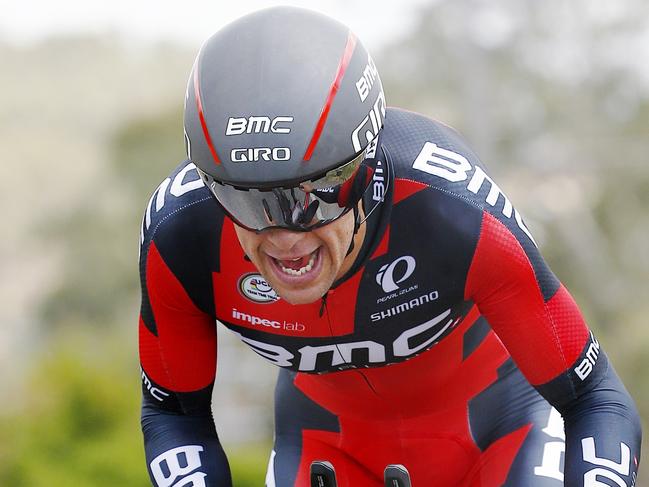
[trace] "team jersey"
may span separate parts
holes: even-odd
[[[640,429],[635,407],[568,291],[546,265],[523,218],[460,136],[453,129],[415,113],[389,108],[381,134],[369,145],[365,156],[376,159],[372,181],[363,197],[364,207],[374,209],[363,224],[367,226],[365,240],[351,269],[316,303],[289,305],[268,285],[239,245],[233,225],[205,186],[191,161],[182,162],[157,188],[147,206],[141,230],[140,264],[142,299],[139,332],[144,401],[142,418],[148,469],[156,486],[231,485],[230,472],[211,417],[211,398],[216,369],[217,320],[280,371],[275,420],[299,442],[284,446],[286,436],[278,430],[267,485],[305,485],[308,444],[346,445],[350,461],[363,458],[362,442],[384,441],[387,450],[411,443],[416,449],[419,429],[457,436],[454,445],[431,439],[426,447],[447,466],[428,474],[424,463],[413,470],[413,485],[538,485],[512,483],[516,472],[530,463],[530,479],[552,479],[548,485],[597,486],[602,479],[627,487],[634,485],[640,452]],[[510,406],[518,401],[525,405],[542,404],[547,414],[536,434],[527,418]],[[534,435],[540,458],[523,462],[522,445]],[[497,464],[479,479],[476,465]],[[293,458],[280,473],[274,462],[280,458]],[[380,454],[375,452],[366,457],[368,466]],[[524,391],[512,398],[510,390]],[[384,439],[384,429],[395,433]]]

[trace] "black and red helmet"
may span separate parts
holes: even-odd
[[[268,212],[296,213],[294,200],[309,199],[310,209],[302,205],[297,227],[311,227],[304,218],[319,209],[322,214],[336,187],[346,181],[343,177],[356,176],[364,158],[364,152],[383,126],[386,106],[379,74],[372,59],[361,43],[347,27],[321,14],[295,7],[275,7],[247,15],[221,29],[202,46],[192,69],[186,93],[184,123],[188,155],[225,209],[243,225],[255,229],[295,224]],[[285,195],[289,202],[282,205],[258,192],[306,189],[307,195]],[[248,200],[261,207],[251,208],[261,222],[243,221],[235,212]],[[338,212],[334,207],[316,218],[321,224]],[[319,208],[313,209],[313,200],[320,200]],[[345,201],[348,210],[351,201]]]

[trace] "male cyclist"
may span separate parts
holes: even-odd
[[[212,419],[211,400],[216,360],[216,319],[279,370],[275,401],[275,439],[266,481],[267,486],[306,486],[312,460],[329,460],[337,470],[339,486],[382,486],[383,468],[393,462],[408,468],[414,486],[475,487],[634,486],[640,454],[640,427],[635,407],[570,295],[546,265],[525,222],[460,136],[447,126],[414,113],[387,107],[376,65],[358,39],[344,26],[319,14],[295,8],[271,8],[242,18],[217,32],[202,46],[190,75],[185,102],[185,134],[188,156],[153,193],[142,224],[140,265],[143,295],[140,322],[140,347],[144,399],[142,419],[148,470],[155,486],[235,486]]]

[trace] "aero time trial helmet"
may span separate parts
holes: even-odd
[[[369,143],[377,137],[385,117],[385,100],[380,79],[373,61],[362,45],[347,27],[325,16],[308,10],[290,7],[277,7],[263,10],[243,17],[220,30],[202,45],[189,78],[185,102],[184,126],[188,157],[197,167],[201,176],[225,210],[239,225],[257,231],[277,227],[303,231],[328,223],[355,207],[370,183],[373,160],[365,157]]]

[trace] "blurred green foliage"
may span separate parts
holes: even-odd
[[[50,341],[44,354],[36,364],[25,387],[28,399],[20,411],[0,417],[0,485],[16,487],[44,487],[61,486],[90,487],[143,487],[150,484],[146,471],[142,441],[139,429],[140,382],[138,374],[134,340],[128,343],[111,331],[69,329],[59,331]],[[263,485],[267,457],[271,447],[264,445],[247,446],[228,452],[237,487],[256,487]]]
[[[112,337],[103,333],[92,335],[75,330],[56,334],[35,366],[27,385],[25,407],[20,413],[0,418],[0,434],[11,441],[0,444],[0,484],[15,486],[61,486],[65,485],[86,486],[143,486],[147,484],[141,440],[134,433],[139,427],[139,399],[135,392],[139,387],[132,345],[125,347]]]

